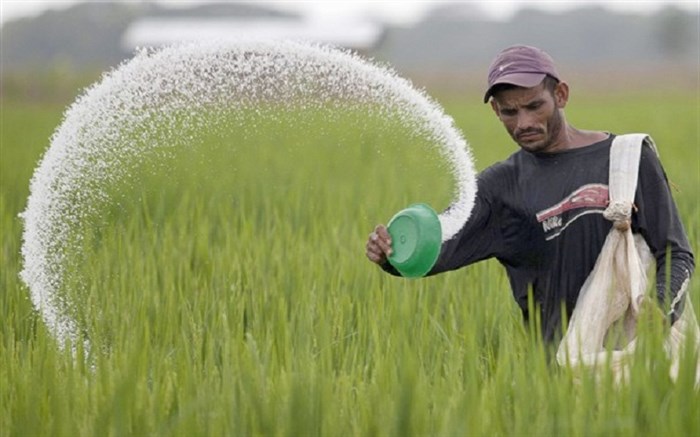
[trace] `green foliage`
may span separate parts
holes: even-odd
[[[425,201],[443,209],[451,197],[451,179],[437,154],[399,129],[370,119],[360,127],[355,121],[323,125],[312,117],[300,126],[257,119],[255,129],[199,138],[192,146],[146,159],[125,184],[114,187],[113,200],[86,232],[81,264],[74,277],[82,286],[64,290],[75,304],[75,316],[92,344],[91,352],[60,350],[28,299],[28,290],[19,282],[21,222],[16,216],[25,206],[31,174],[61,116],[58,110],[14,104],[3,106],[0,169],[0,319],[0,435],[575,435],[695,435],[700,433],[699,394],[691,385],[690,356],[676,385],[668,379],[658,333],[652,329],[633,368],[631,385],[615,388],[606,373],[599,383],[586,374],[578,383],[571,373],[552,364],[551,352],[521,321],[503,272],[494,261],[428,279],[406,280],[385,275],[364,258],[364,240],[374,225],[413,201]],[[679,187],[676,198],[694,247],[698,248],[698,108],[681,95],[660,100],[633,97],[580,100],[568,110],[569,119],[580,128],[649,132],[656,138],[669,178]],[[469,139],[480,169],[515,150],[487,106],[447,104],[446,109]],[[691,290],[696,309],[700,291],[696,281]]]

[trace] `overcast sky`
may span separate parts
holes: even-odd
[[[423,14],[437,3],[446,3],[445,1],[393,0],[350,0],[279,0],[275,1],[258,1],[259,4],[263,3],[272,4],[281,8],[297,11],[319,18],[360,18],[367,17],[378,18],[394,24],[409,23],[420,19]],[[535,7],[555,11],[569,9],[587,4],[598,4],[619,11],[654,13],[665,5],[672,4],[689,11],[697,12],[700,8],[700,2],[696,0],[624,0],[602,1],[598,0],[574,1],[564,0],[534,1],[524,0],[520,1],[506,0],[461,0],[462,3],[476,3],[490,18],[501,19],[506,18],[523,6]],[[20,17],[36,15],[48,9],[62,9],[81,1],[79,0],[0,0],[0,23]],[[157,3],[185,6],[197,3],[212,3],[206,0],[162,0]],[[144,0],[117,0],[123,2]],[[105,1],[99,0],[90,0],[96,3]]]

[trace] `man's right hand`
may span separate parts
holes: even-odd
[[[366,255],[369,260],[379,265],[384,265],[387,261],[387,257],[392,254],[391,242],[391,238],[385,226],[383,225],[377,225],[372,233],[370,233],[366,246]]]

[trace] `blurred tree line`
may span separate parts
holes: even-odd
[[[405,75],[446,75],[477,71],[481,75],[497,51],[511,44],[522,43],[543,47],[561,63],[593,69],[601,65],[607,70],[634,68],[667,68],[671,70],[677,65],[697,71],[700,48],[700,15],[670,6],[653,15],[640,15],[615,12],[596,6],[584,6],[564,12],[555,13],[534,9],[522,9],[509,21],[494,21],[486,19],[476,3],[453,3],[435,6],[421,21],[410,27],[387,27],[380,42],[368,55],[391,65]],[[136,19],[151,17],[191,17],[206,18],[279,17],[296,18],[292,15],[250,3],[222,3],[202,4],[187,8],[171,8],[152,2],[118,3],[98,3],[84,2],[64,10],[50,10],[36,17],[7,22],[2,26],[0,94],[4,97],[41,98],[78,86],[90,84],[104,71],[115,67],[133,54],[122,46],[122,35]],[[53,96],[62,101],[66,96]]]

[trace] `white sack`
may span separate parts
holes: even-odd
[[[592,271],[582,287],[566,333],[559,346],[556,357],[559,365],[577,368],[589,368],[609,362],[618,382],[627,378],[629,361],[635,349],[637,320],[644,300],[656,305],[655,298],[646,295],[648,280],[646,273],[654,258],[641,235],[633,235],[630,224],[637,181],[641,148],[644,141],[656,150],[652,139],[643,134],[631,134],[616,137],[611,148],[609,189],[610,203],[603,216],[614,222]],[[696,352],[700,350],[700,330],[690,299],[687,297],[683,314],[673,325],[665,342],[665,349],[671,362],[670,375],[674,382],[678,375],[679,363],[683,347],[691,336]],[[617,341],[613,350],[608,353],[604,345],[613,335]],[[700,361],[699,357],[696,372],[696,386],[700,386]],[[688,284],[687,280],[678,294],[678,299],[687,292]]]

